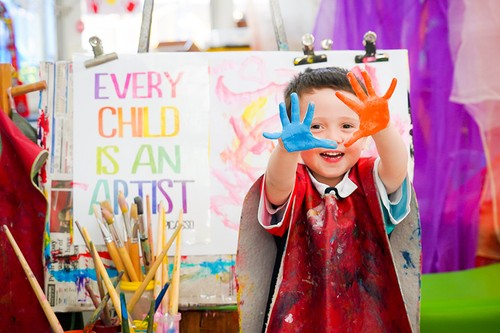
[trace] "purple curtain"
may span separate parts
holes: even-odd
[[[398,1],[384,0],[322,0],[313,32],[319,48],[320,41],[328,37],[334,41],[333,50],[363,50],[362,40],[364,33],[370,30],[376,32],[378,37],[376,44],[379,49],[407,49],[409,53],[411,88],[410,95],[413,129],[415,167],[414,182],[421,218],[423,273],[463,270],[474,267],[477,245],[480,198],[486,169],[483,149],[477,125],[462,105],[453,103],[449,99],[452,86],[454,65],[451,57],[449,45],[449,24],[453,24],[453,18],[447,18],[449,0],[402,0]]]

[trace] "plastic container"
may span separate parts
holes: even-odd
[[[181,313],[178,313],[174,315],[166,314],[162,314],[158,312],[155,315],[155,322],[157,325],[155,333],[179,333],[180,331],[179,325],[180,323],[181,317]]]
[[[142,294],[140,298],[130,313],[133,320],[143,320],[147,315],[151,306],[151,302],[154,298],[153,293],[154,285],[154,281],[150,281],[145,289]],[[143,282],[135,282],[121,281],[119,285],[120,291],[124,293],[127,302],[128,303],[133,296],[136,291]]]

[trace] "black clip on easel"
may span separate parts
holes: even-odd
[[[377,53],[376,50],[376,45],[375,47],[377,37],[376,33],[371,31],[367,31],[363,37],[363,43],[365,50],[365,54],[355,56],[355,63],[361,63],[378,62],[389,61],[389,55],[385,53]]]
[[[300,65],[311,64],[315,63],[326,62],[327,61],[327,57],[325,54],[317,55],[314,52],[314,38],[312,34],[307,33],[302,36],[302,41],[304,56],[295,58],[293,62],[295,66]],[[323,40],[321,44],[323,49],[326,50],[330,49],[333,42],[330,40]]]

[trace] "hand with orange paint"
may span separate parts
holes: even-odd
[[[366,87],[367,93],[364,92],[359,83],[352,72],[347,73],[348,78],[353,89],[360,102],[354,100],[348,97],[343,93],[339,91],[335,93],[338,98],[351,109],[358,114],[360,121],[360,129],[353,134],[352,138],[345,143],[345,147],[350,146],[360,138],[370,136],[386,128],[390,121],[390,114],[388,105],[388,101],[395,89],[397,82],[396,78],[393,79],[389,88],[385,94],[381,97],[376,94],[370,77],[367,72],[363,70],[362,74]]]

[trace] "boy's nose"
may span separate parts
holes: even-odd
[[[343,144],[345,141],[344,135],[343,135],[340,133],[330,133],[330,139],[334,141],[339,145]]]

